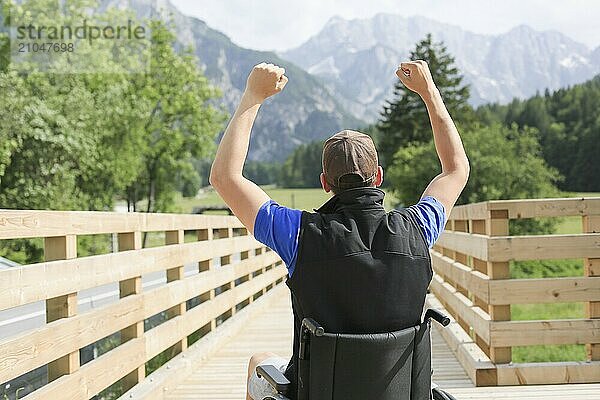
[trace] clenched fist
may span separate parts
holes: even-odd
[[[433,79],[427,63],[422,60],[401,63],[396,72],[396,74],[407,88],[422,96],[435,87]]]
[[[255,66],[248,77],[245,92],[259,102],[263,102],[267,98],[283,90],[289,79],[285,75],[285,69],[273,64],[266,64],[264,62]]]

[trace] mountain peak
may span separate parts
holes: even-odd
[[[330,17],[328,21],[326,23],[323,29],[327,27],[338,25],[338,24],[347,22],[347,20],[342,17],[338,15],[333,15],[335,16]]]
[[[589,48],[556,31],[538,31],[526,24],[521,24],[502,34],[494,35],[474,33],[455,25],[439,22],[420,15],[407,17],[386,13],[380,13],[371,17],[346,20],[338,16],[331,19],[327,26],[299,47],[283,53],[284,57],[325,80],[339,92],[344,94],[344,106],[359,117],[369,121],[375,120],[385,100],[390,98],[396,77],[387,74],[391,67],[406,58],[417,42],[430,32],[436,42],[442,41],[456,61],[456,66],[472,89],[471,103],[477,105],[487,102],[507,102],[514,97],[525,98],[547,88],[555,89],[581,82],[600,72],[600,47],[592,53]]]
[[[533,29],[533,28],[526,24],[520,24],[512,28],[507,32],[509,33],[513,32],[522,33],[534,33],[538,32]]]

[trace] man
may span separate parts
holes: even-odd
[[[300,325],[303,317],[312,317],[331,332],[360,333],[394,331],[419,324],[427,288],[432,277],[429,250],[443,229],[446,219],[468,179],[469,165],[460,137],[435,85],[427,64],[423,61],[403,62],[395,72],[406,87],[419,94],[427,106],[442,172],[433,179],[416,205],[386,213],[383,206],[384,193],[378,189],[383,180],[383,169],[378,164],[377,152],[369,136],[353,131],[341,131],[325,142],[323,153],[323,172],[320,177],[323,189],[335,195],[313,214],[279,206],[257,185],[243,177],[242,170],[247,154],[251,129],[259,109],[265,99],[283,90],[288,80],[284,69],[272,64],[258,64],[250,73],[242,99],[224,134],[211,170],[210,182],[239,219],[257,239],[277,252],[286,264],[294,314],[294,355],[289,362],[271,353],[254,354],[249,363],[247,399],[259,399],[273,392],[265,380],[256,376],[255,369],[258,364],[271,364],[281,369],[292,383],[292,397],[296,391]]]

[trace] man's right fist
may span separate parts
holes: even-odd
[[[421,59],[416,61],[406,62],[401,63],[396,72],[396,74],[407,88],[422,96],[436,86],[433,79],[427,63]]]
[[[261,103],[267,98],[283,90],[289,79],[285,75],[285,69],[273,64],[266,64],[264,62],[255,66],[248,77],[245,92]]]

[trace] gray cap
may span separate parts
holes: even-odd
[[[356,131],[348,130],[343,130],[330,137],[324,144],[322,157],[323,169],[327,183],[334,188],[343,189],[370,185],[375,179],[378,167],[378,158],[374,143],[370,136]]]

